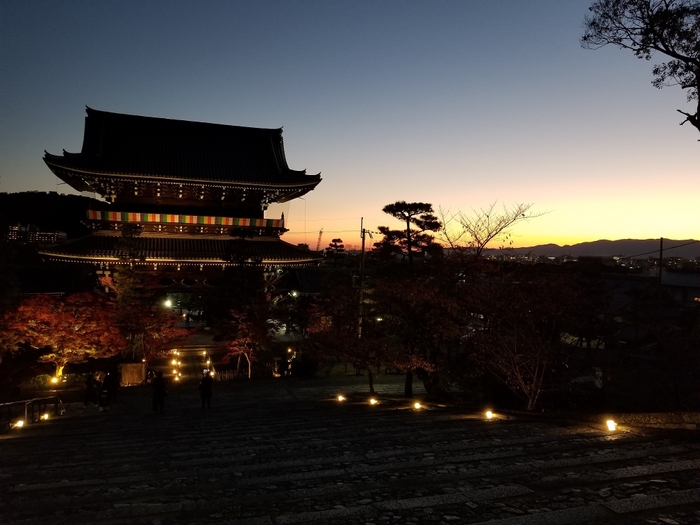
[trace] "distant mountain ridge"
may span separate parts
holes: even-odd
[[[556,244],[547,244],[528,247],[508,249],[508,252],[518,254],[528,254],[540,256],[563,256],[568,255],[576,257],[583,256],[593,256],[608,257],[617,256],[645,258],[650,257],[658,257],[660,245],[660,239],[648,239],[644,240],[632,239],[623,239],[621,240],[600,240],[569,245],[560,246]],[[700,241],[691,239],[685,240],[663,239],[663,257],[679,257],[693,259],[700,256]],[[488,252],[494,254],[496,250]]]

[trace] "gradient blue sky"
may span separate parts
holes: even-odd
[[[515,245],[525,246],[549,242],[564,244],[601,239],[642,238],[699,238],[700,220],[697,131],[681,122],[677,109],[691,110],[680,88],[655,89],[650,85],[652,65],[614,47],[591,52],[580,48],[579,37],[590,0],[338,1],[55,1],[3,0],[0,4],[0,192],[32,190],[70,192],[42,163],[43,150],[80,152],[86,105],[100,110],[255,127],[283,127],[289,167],[322,174],[323,182],[304,200],[269,208],[267,217],[287,216],[287,242],[308,242],[314,249],[319,229],[324,228],[322,247],[338,236],[348,245],[359,246],[360,217],[369,229],[400,224],[381,212],[383,205],[399,200],[428,202],[451,213],[498,204],[533,203],[533,211],[548,213],[515,229]]]

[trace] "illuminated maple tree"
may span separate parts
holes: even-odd
[[[272,327],[267,320],[258,321],[251,315],[231,310],[229,320],[227,324],[224,328],[226,332],[225,339],[223,346],[227,353],[221,361],[225,364],[230,363],[233,358],[237,358],[237,374],[239,373],[241,357],[245,357],[248,367],[247,377],[250,378],[252,374],[252,362],[257,360],[256,355],[256,349],[263,345],[268,341],[270,331]]]
[[[125,343],[114,319],[115,309],[113,304],[105,298],[93,293],[78,293],[64,296],[38,295],[30,297],[21,302],[18,307],[5,315],[5,341],[16,345],[27,344],[46,351],[39,360],[56,363],[56,375],[61,375],[65,364],[83,362],[90,358],[101,358],[110,357],[120,352]]]
[[[101,284],[108,290],[117,295],[114,307],[114,320],[126,342],[121,355],[133,359],[145,359],[148,363],[158,356],[165,355],[174,341],[189,336],[190,330],[176,326],[181,319],[173,310],[164,306],[157,296],[157,288],[149,283],[146,276],[130,270],[124,270],[113,276],[100,277]]]

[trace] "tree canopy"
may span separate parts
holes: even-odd
[[[122,350],[122,357],[140,358],[150,362],[156,357],[165,354],[174,340],[186,337],[190,332],[186,329],[177,327],[177,323],[180,319],[175,312],[163,306],[158,299],[159,290],[144,274],[125,268],[114,276],[100,277],[100,283],[108,290],[116,295],[115,307],[113,317],[125,341]]]
[[[687,101],[695,103],[694,113],[677,110],[687,117],[681,124],[688,122],[700,131],[700,99],[698,95],[700,88],[700,0],[596,0],[589,9],[590,13],[585,19],[584,32],[581,41],[583,48],[596,49],[609,44],[632,51],[638,58],[649,60],[658,52],[669,60],[654,66],[652,84],[658,88],[676,85],[687,91]]]
[[[14,345],[28,344],[35,348],[45,348],[40,360],[56,363],[57,375],[61,375],[64,364],[82,362],[90,358],[109,357],[116,354],[126,345],[114,320],[114,306],[105,298],[96,294],[86,292],[59,297],[50,295],[37,295],[27,298],[14,310],[7,313],[4,319],[5,332],[12,336]]]
[[[405,223],[405,230],[393,230],[385,226],[378,226],[379,231],[385,238],[374,245],[378,254],[391,255],[403,255],[407,256],[409,263],[413,263],[415,252],[426,253],[431,252],[437,247],[431,234],[425,232],[438,232],[442,225],[433,212],[432,204],[417,202],[408,203],[404,201],[398,201],[383,207],[384,212]],[[413,230],[412,225],[418,228]]]

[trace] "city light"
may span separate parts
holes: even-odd
[[[610,419],[606,421],[606,423],[607,429],[610,431],[615,431],[617,428],[617,424],[614,420]]]

